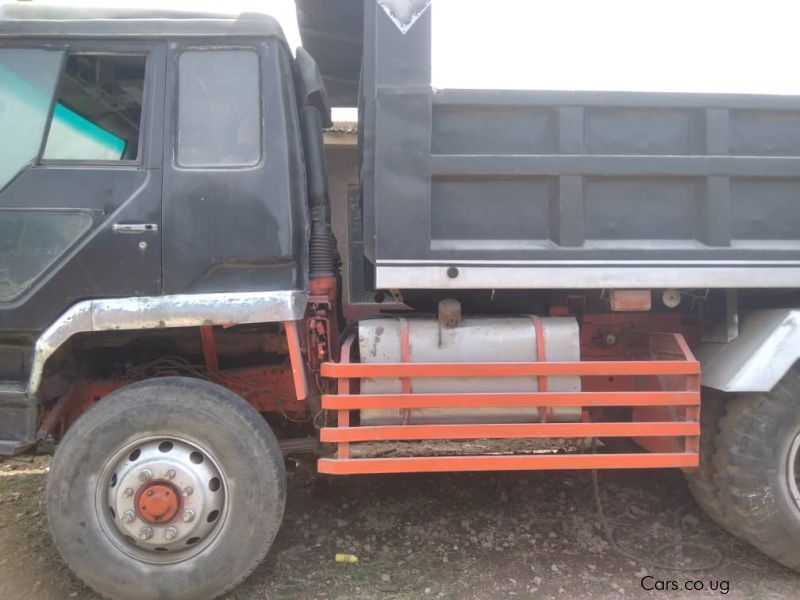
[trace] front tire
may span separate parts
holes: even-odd
[[[215,598],[239,584],[257,567],[271,546],[282,520],[286,494],[285,470],[278,442],[264,420],[248,403],[225,388],[201,380],[173,377],[139,382],[112,393],[83,415],[67,433],[55,453],[47,483],[47,515],[53,539],[63,558],[80,578],[102,595],[116,599],[178,599]]]
[[[770,393],[746,394],[729,401],[725,416],[721,419],[719,439],[714,457],[719,489],[728,496],[747,540],[776,561],[796,571],[800,571],[800,436],[800,372],[794,367]]]

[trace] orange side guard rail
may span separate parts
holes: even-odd
[[[694,467],[699,464],[700,367],[681,335],[668,333],[643,334],[643,352],[650,360],[576,362],[496,363],[399,363],[365,364],[349,362],[354,340],[352,336],[346,340],[342,350],[342,363],[323,363],[321,375],[338,380],[338,395],[323,395],[322,408],[337,412],[337,426],[321,429],[321,441],[339,444],[336,457],[319,459],[318,468],[321,473],[336,474],[581,469]],[[350,458],[351,443],[385,441],[553,438],[596,438],[630,437],[643,448],[642,452],[606,454],[595,453],[450,456],[421,456],[386,458]],[[406,392],[398,394],[357,394],[354,382],[363,378],[398,378],[408,383],[413,377],[532,377],[575,376],[583,378],[620,378],[627,382],[626,389],[576,392],[485,393],[435,394]],[[512,406],[556,407],[579,406],[584,408],[583,422],[567,423],[544,422],[530,423],[417,425],[351,426],[351,410],[390,408],[399,409],[465,407],[508,407]],[[600,407],[632,407],[633,420],[622,422],[591,422],[591,411]]]

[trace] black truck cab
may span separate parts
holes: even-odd
[[[264,14],[232,16],[110,9],[102,10],[11,5],[0,9],[0,223],[0,379],[7,395],[37,395],[38,375],[55,346],[41,335],[50,327],[57,338],[75,321],[68,311],[79,305],[94,315],[93,299],[108,301],[118,314],[104,326],[93,316],[79,329],[142,329],[142,302],[151,310],[150,318],[163,327],[210,323],[219,304],[246,301],[259,322],[302,317],[308,280],[309,213],[302,115],[311,131],[307,143],[322,145],[321,127],[331,119],[316,64],[301,48],[294,57],[276,20]],[[23,439],[16,418],[0,418],[0,439]],[[144,299],[137,305],[113,304],[114,300]],[[270,315],[262,303],[283,307]]]
[[[162,20],[112,12],[85,22],[67,14],[60,19],[26,11],[25,20],[6,20],[0,27],[0,83],[3,129],[14,137],[3,142],[0,178],[0,224],[3,260],[0,269],[0,330],[40,331],[73,302],[88,298],[230,291],[304,289],[307,217],[300,123],[292,74],[293,58],[277,22],[264,14],[227,20],[200,15],[166,15]]]

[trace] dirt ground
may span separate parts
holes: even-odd
[[[230,596],[233,600],[287,598],[473,599],[496,598],[704,598],[721,596],[746,599],[796,598],[800,578],[719,529],[696,508],[679,472],[600,472],[599,483],[607,521],[619,548],[609,547],[598,518],[589,472],[356,477],[346,478],[311,477],[302,469],[291,474],[286,515],[281,532],[266,561]],[[0,596],[3,600],[92,598],[96,597],[69,572],[49,540],[43,506],[43,490],[49,456],[23,456],[0,465]],[[357,555],[358,564],[340,564],[333,561],[337,551]],[[686,590],[691,585],[704,591]]]

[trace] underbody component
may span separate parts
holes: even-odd
[[[208,325],[223,325],[291,321],[302,318],[305,307],[306,293],[302,291],[273,291],[265,292],[223,293],[91,300],[75,304],[42,334],[36,344],[35,355],[27,390],[29,398],[36,398],[45,364],[51,355],[76,333],[115,330],[135,330]]]
[[[37,341],[27,384],[0,382],[0,454],[13,454],[23,451],[36,442],[36,419],[38,408],[38,396],[47,361],[76,334],[90,332],[159,329],[177,327],[200,326],[206,357],[212,359],[208,371],[214,371],[213,333],[210,326],[284,321],[294,384],[293,396],[301,400],[307,397],[308,391],[297,329],[294,322],[304,315],[307,293],[299,290],[280,291],[175,295],[152,297],[120,298],[88,300],[74,305],[41,334]]]
[[[648,288],[643,290],[612,290],[609,295],[610,305],[612,311],[617,312],[633,312],[648,311],[651,309],[652,297],[651,292]]]
[[[576,362],[580,360],[578,325],[574,318],[544,318],[524,317],[466,318],[457,327],[443,327],[438,320],[427,318],[387,318],[366,320],[359,323],[359,351],[363,364],[402,363],[535,362],[539,361]],[[557,422],[579,421],[581,413],[580,406],[554,407],[546,410],[530,406],[488,408],[462,407],[451,408],[367,409],[361,411],[361,424],[366,425],[442,423],[481,423],[528,422],[548,419]],[[576,377],[540,378],[530,376],[505,378],[497,377],[364,379],[361,383],[362,394],[423,393],[459,393],[476,392],[493,393],[543,391],[562,392],[580,392],[580,379]]]
[[[337,412],[338,426],[322,428],[321,441],[338,443],[337,457],[319,459],[319,472],[335,474],[454,471],[675,467],[693,467],[698,465],[700,367],[680,334],[653,333],[639,335],[639,360],[570,362],[395,363],[350,364],[350,354],[354,341],[352,337],[344,343],[341,363],[324,363],[321,375],[339,379],[339,394],[323,396],[322,407]],[[353,458],[351,444],[374,441],[566,438],[594,438],[598,437],[628,437],[649,451],[613,454],[577,453],[558,454],[537,452],[534,444],[529,444],[529,453],[432,456],[426,455],[374,458]],[[443,408],[560,407],[584,407],[581,423],[508,423],[356,426],[351,411]],[[566,377],[582,377],[582,392],[535,391],[519,392],[421,393],[406,389],[401,393],[358,394],[357,385],[369,379],[500,377]],[[604,406],[630,409],[631,421],[592,422],[593,413]],[[629,389],[632,384],[636,391],[617,391]]]
[[[143,379],[155,379],[179,375],[189,376],[221,385],[246,400],[257,411],[263,413],[276,413],[291,421],[304,421],[308,419],[307,386],[305,396],[300,396],[297,385],[298,374],[294,367],[294,361],[290,360],[280,365],[258,366],[233,369],[225,369],[215,372],[204,370],[199,366],[166,357],[155,361],[141,368],[133,369],[122,378],[78,381],[48,412],[39,429],[39,439],[51,434],[60,439],[79,417],[112,392]],[[301,361],[299,373],[305,385],[305,380]]]

